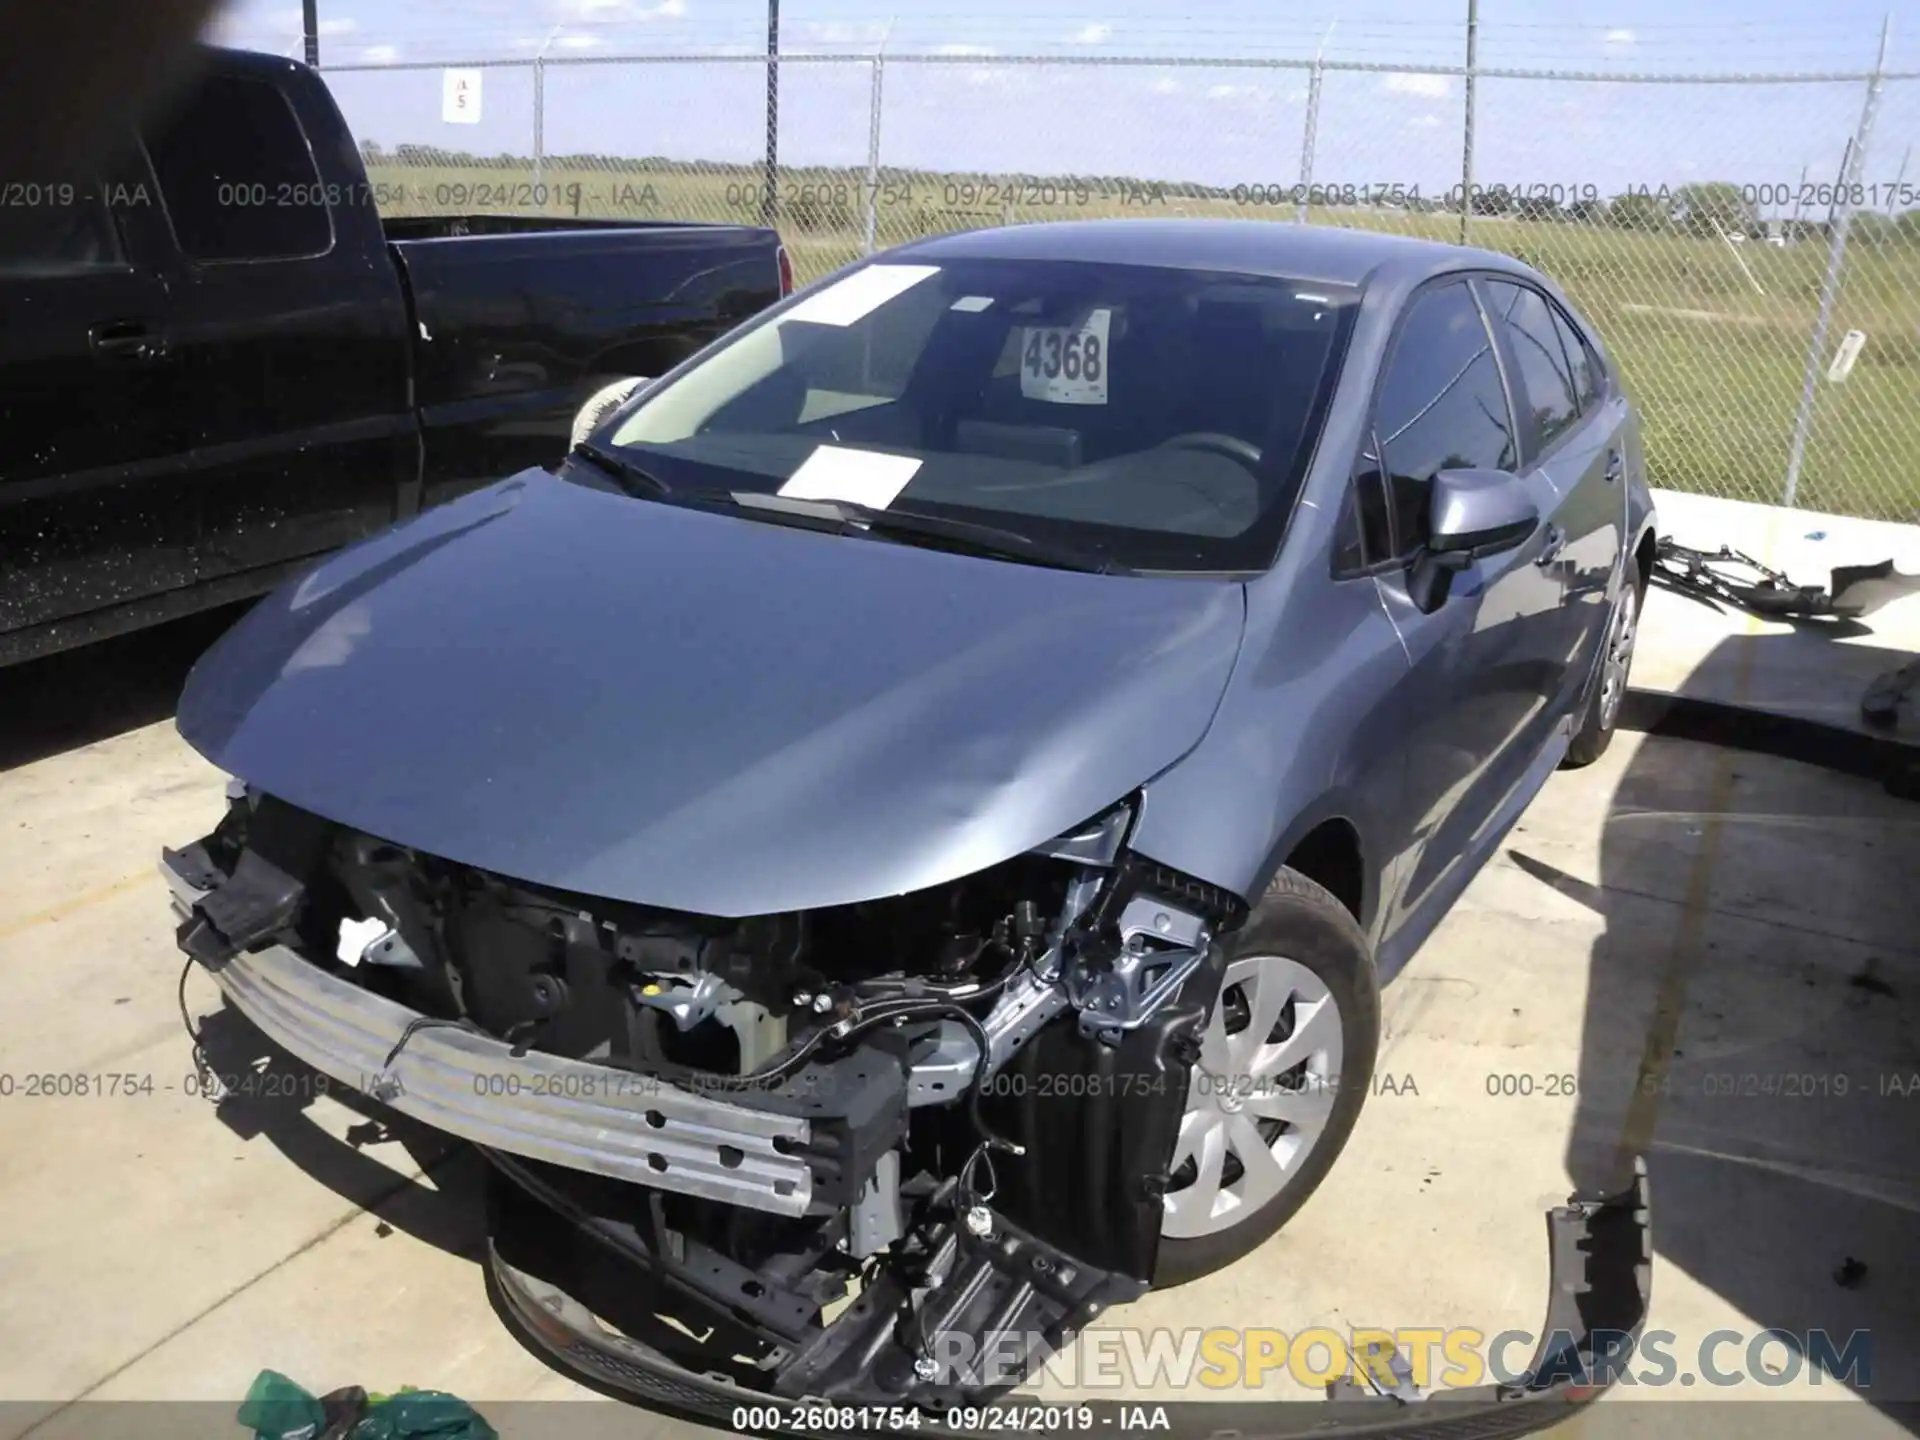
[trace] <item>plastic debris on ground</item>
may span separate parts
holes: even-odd
[[[449,1393],[405,1387],[390,1395],[370,1394],[362,1387],[343,1387],[318,1398],[285,1375],[269,1369],[258,1373],[236,1415],[239,1424],[252,1430],[256,1440],[498,1440],[497,1432],[469,1403]]]

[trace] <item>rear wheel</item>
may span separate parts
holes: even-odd
[[[1370,1081],[1378,1046],[1379,1012],[1376,976],[1365,938],[1351,914],[1325,889],[1292,870],[1283,870],[1242,927],[1230,937],[1227,969],[1191,1075],[1186,1106],[1171,1164],[1155,1283],[1164,1286],[1198,1278],[1241,1258],[1286,1224],[1323,1179],[1350,1135]]]
[[[1645,586],[1636,557],[1628,556],[1621,594],[1610,623],[1599,675],[1563,762],[1565,769],[1589,765],[1601,757],[1610,745],[1627,690]]]

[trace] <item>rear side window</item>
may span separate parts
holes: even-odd
[[[1580,335],[1564,315],[1556,308],[1553,312],[1553,318],[1571,369],[1577,401],[1582,414],[1588,413],[1600,402],[1600,364]]]
[[[1369,456],[1362,467],[1378,466],[1382,473],[1395,554],[1406,554],[1424,538],[1431,481],[1441,469],[1478,468],[1513,470],[1517,460],[1513,426],[1501,373],[1481,312],[1465,282],[1453,282],[1422,293],[1408,311],[1383,377]]]
[[[117,268],[125,262],[119,237],[98,183],[21,184],[0,203],[0,276],[50,276]]]
[[[331,220],[308,141],[284,94],[267,83],[228,76],[214,76],[199,84],[161,124],[147,131],[147,147],[178,243],[187,258],[202,262],[252,261],[308,257],[327,253],[332,243]]]
[[[1536,426],[1539,446],[1544,449],[1573,424],[1579,413],[1575,384],[1552,309],[1542,295],[1531,288],[1501,281],[1487,282],[1486,289],[1497,322],[1504,322]]]

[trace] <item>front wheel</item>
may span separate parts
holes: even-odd
[[[1376,975],[1364,935],[1352,915],[1324,888],[1292,870],[1282,870],[1244,925],[1228,938],[1228,964],[1193,1068],[1166,1191],[1155,1285],[1180,1284],[1218,1270],[1250,1252],[1284,1225],[1316,1189],[1341,1151],[1357,1119],[1377,1056],[1380,1018]]]

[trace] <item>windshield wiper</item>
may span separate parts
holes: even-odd
[[[583,441],[574,447],[571,455],[614,477],[629,495],[663,498],[673,495],[673,488],[664,481],[617,453]]]
[[[1019,531],[921,511],[874,507],[843,500],[806,499],[758,492],[735,492],[729,497],[736,506],[799,518],[825,521],[844,531],[848,527],[888,539],[934,539],[962,552],[1069,570],[1105,574],[1125,573],[1111,558],[1071,546],[1036,539]]]

